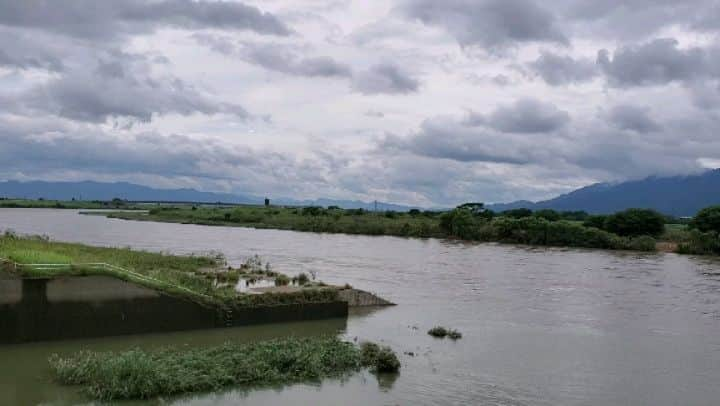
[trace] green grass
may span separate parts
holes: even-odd
[[[383,349],[383,360],[366,363],[358,347],[337,337],[317,338],[297,338],[291,337],[253,343],[227,343],[221,346],[191,349],[181,348],[170,348],[154,352],[149,352],[137,349],[119,353],[105,352],[81,352],[69,357],[51,356],[50,364],[57,380],[64,385],[80,385],[89,396],[102,401],[133,399],[144,399],[198,392],[214,391],[231,386],[251,387],[298,382],[319,381],[324,378],[344,376],[366,365],[379,371],[384,370],[388,350],[397,362],[393,350]]]
[[[43,208],[66,209],[121,209],[125,210],[140,209],[143,208],[136,205],[124,203],[120,204],[116,204],[112,202],[102,201],[71,201],[49,200],[14,199],[0,199],[0,208]]]
[[[13,250],[11,249],[3,252],[4,257],[18,263],[27,264],[71,264],[71,259],[69,256],[54,252],[34,249],[17,249]]]
[[[56,242],[40,237],[20,237],[7,233],[0,237],[0,258],[8,259],[21,265],[10,269],[24,277],[41,277],[102,275],[114,277],[204,304],[241,307],[282,305],[297,303],[318,303],[336,301],[338,294],[336,288],[306,288],[299,292],[285,293],[268,293],[256,295],[239,294],[231,287],[218,288],[214,285],[214,281],[199,271],[221,266],[220,259],[214,257],[193,255],[181,256],[119,248],[94,247],[80,244]],[[67,264],[67,267],[38,267],[24,266],[21,264]],[[90,263],[106,263],[123,269],[85,265]]]

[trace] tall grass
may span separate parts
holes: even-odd
[[[154,353],[137,349],[119,353],[105,352],[81,352],[69,357],[52,356],[49,361],[57,380],[65,385],[81,385],[85,393],[99,400],[147,399],[162,396],[199,392],[215,391],[228,386],[256,386],[320,380],[329,377],[339,377],[359,369],[364,365],[360,350],[353,343],[345,342],[336,337],[318,338],[296,338],[292,337],[252,343],[229,343],[214,347],[190,349],[168,348]],[[382,369],[376,363],[370,367]]]

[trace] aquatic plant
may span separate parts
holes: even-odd
[[[68,357],[54,355],[48,360],[57,380],[64,385],[81,385],[85,393],[101,401],[132,399],[144,399],[187,393],[212,391],[231,386],[257,386],[319,380],[328,377],[339,377],[366,366],[361,349],[336,337],[316,338],[297,338],[292,337],[252,343],[228,343],[218,346],[189,349],[185,348],[169,348],[152,352],[136,349],[118,353],[108,352],[80,352]],[[381,348],[376,354],[374,363],[368,366],[380,372],[397,371],[401,365],[390,348]]]
[[[393,373],[399,371],[401,364],[394,351],[387,346],[381,347],[375,343],[371,342],[362,342],[360,345],[360,360],[362,366],[369,368],[374,372],[383,373]]]
[[[428,332],[428,334],[434,337],[439,338],[443,338],[447,337],[451,339],[456,340],[462,338],[462,333],[457,330],[453,329],[446,328],[441,326],[437,326],[432,328]]]
[[[437,326],[432,328],[426,333],[434,337],[442,338],[447,336],[448,332],[445,328],[440,326]]]

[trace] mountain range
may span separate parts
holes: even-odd
[[[628,181],[620,183],[597,183],[548,200],[535,202],[525,201],[518,201],[510,203],[488,205],[494,212],[517,208],[542,209],[552,209],[562,211],[583,210],[593,214],[606,214],[629,208],[652,208],[665,214],[677,216],[693,216],[702,208],[713,205],[720,205],[720,168],[695,175],[663,177],[652,176],[641,180]]]
[[[704,207],[720,204],[720,168],[695,175],[664,177],[654,177],[618,183],[599,183],[587,186],[549,200],[535,202],[523,201],[487,205],[491,210],[500,211],[517,208],[542,209],[552,209],[560,211],[570,211],[583,210],[593,214],[606,214],[633,207],[652,208],[666,214],[678,216],[691,216]],[[132,201],[151,201],[246,204],[263,204],[264,197],[249,195],[198,191],[193,189],[159,189],[125,182],[107,183],[90,181],[74,182],[59,182],[33,181],[27,182],[8,181],[0,183],[0,196],[16,198],[64,200],[108,200],[120,198]],[[333,206],[374,210],[376,202],[366,202],[355,200],[335,200],[331,199],[299,200],[270,196],[272,204],[300,206]],[[377,210],[406,211],[414,207],[389,203],[377,202]]]
[[[119,198],[131,201],[193,202],[198,203],[257,204],[264,204],[264,197],[251,195],[210,192],[205,192],[187,188],[177,189],[160,189],[124,182],[116,182],[112,183],[88,181],[74,182],[29,181],[27,182],[11,181],[0,182],[0,197],[12,198],[62,200],[100,200],[105,201]],[[336,200],[332,199],[298,200],[290,198],[274,198],[270,195],[272,204],[299,206],[336,206],[349,209],[361,208],[374,211],[376,203],[356,200]],[[377,210],[406,211],[414,207],[381,202],[377,202]]]

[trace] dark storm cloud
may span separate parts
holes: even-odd
[[[412,75],[394,63],[381,63],[373,66],[366,70],[354,72],[349,65],[324,56],[301,56],[299,47],[290,45],[269,43],[241,42],[235,41],[230,38],[203,34],[196,34],[192,37],[201,44],[207,46],[214,51],[225,55],[237,57],[248,63],[259,66],[265,69],[291,75],[309,77],[345,78],[352,80],[352,87],[355,91],[365,94],[404,94],[416,92],[421,84]]]
[[[573,59],[572,57],[559,55],[546,51],[541,51],[538,59],[528,64],[528,66],[534,73],[538,75],[547,83],[554,86],[561,85],[585,82],[591,80],[598,75],[598,71],[597,67],[593,60],[579,59]]]
[[[559,110],[556,106],[551,103],[546,103],[532,99],[522,99],[512,105],[500,107],[491,114],[487,119],[487,124],[491,127],[501,132],[518,133],[540,133],[551,132],[559,129],[566,125],[570,120],[570,116],[567,112]]]
[[[296,50],[286,45],[267,43],[236,43],[231,38],[200,34],[192,36],[200,43],[209,47],[216,52],[231,56],[236,56],[249,63],[260,66],[266,69],[292,75],[311,77],[348,77],[352,75],[351,69],[348,65],[338,62],[331,58],[322,56],[316,57],[305,57],[298,55]]]
[[[200,92],[192,86],[177,78],[168,75],[156,76],[151,74],[151,63],[143,56],[120,53],[112,53],[107,55],[89,70],[77,69],[38,85],[23,93],[4,97],[16,110],[55,115],[74,120],[96,123],[102,123],[111,118],[126,118],[148,123],[154,115],[176,114],[187,115],[195,113],[208,114],[227,113],[243,118],[248,116],[247,112],[241,107],[235,104],[220,102]]]
[[[619,129],[624,130],[629,130],[641,133],[647,133],[657,131],[661,129],[660,125],[651,118],[649,109],[630,105],[619,105],[612,108],[607,115],[610,124]]]
[[[673,26],[689,29],[703,29],[702,25],[715,25],[712,23],[706,24],[705,20],[712,20],[711,10],[718,5],[716,0],[687,0],[683,1],[667,0],[557,0],[552,3],[557,12],[564,16],[567,24],[573,24],[575,34],[579,35],[599,38],[628,39],[636,40],[652,36],[664,29]]]
[[[387,152],[398,151],[410,152],[420,156],[466,162],[504,163],[522,165],[531,163],[541,159],[544,153],[537,145],[537,140],[527,135],[499,133],[490,128],[476,126],[468,124],[467,120],[458,120],[446,117],[438,117],[426,120],[422,123],[420,130],[410,136],[402,137],[392,135],[386,136],[380,145],[380,149]],[[552,143],[550,139],[545,139],[542,145],[546,146]]]
[[[254,7],[235,2],[221,1],[163,0],[159,1],[127,0],[100,1],[92,0],[69,0],[59,3],[53,0],[32,0],[28,1],[0,0],[0,24],[9,26],[24,27],[59,33],[93,40],[149,32],[163,26],[190,29],[203,29],[207,28],[249,30],[263,34],[290,35],[290,29],[272,14],[265,13]]]
[[[368,70],[359,72],[354,75],[353,82],[353,88],[357,91],[364,94],[379,94],[383,93],[390,94],[404,94],[417,92],[421,83],[411,75],[411,74],[402,68],[394,64],[388,63],[382,63],[372,67]]]
[[[607,50],[599,51],[597,61],[609,84],[618,87],[644,86],[651,85],[662,85],[672,82],[683,82],[706,78],[720,73],[717,57],[720,55],[716,50],[696,47],[681,49],[675,39],[657,39],[650,42],[631,46],[624,46],[616,50],[611,57]]]
[[[27,35],[23,35],[7,30],[0,29],[0,66],[21,69],[41,69],[58,72],[63,70],[64,66],[61,60],[62,53],[62,49],[58,49],[50,45],[45,41]]]
[[[479,45],[490,50],[499,50],[526,42],[552,42],[566,45],[569,41],[559,28],[554,15],[531,0],[449,0],[445,1],[423,0],[408,0],[399,8],[407,17],[418,20],[427,25],[440,27],[453,35],[460,45],[465,46]]]

